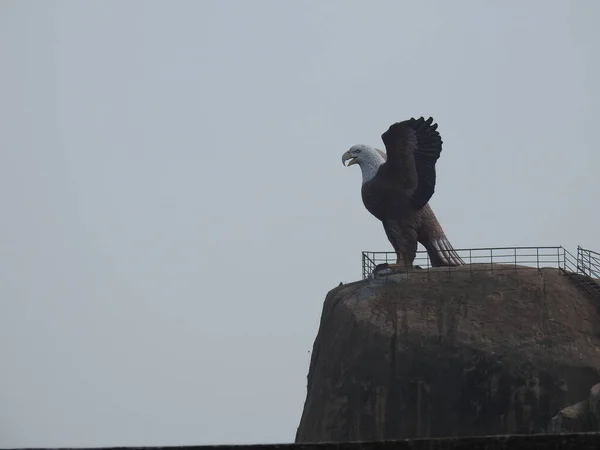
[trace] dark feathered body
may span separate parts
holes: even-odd
[[[379,220],[394,219],[400,220],[409,216],[414,209],[412,206],[410,198],[410,191],[394,183],[389,182],[390,175],[386,174],[387,171],[384,163],[379,169],[375,177],[362,185],[361,192],[363,203],[367,210]]]

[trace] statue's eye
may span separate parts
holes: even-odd
[[[361,149],[356,149],[356,152],[357,154],[361,152]]]

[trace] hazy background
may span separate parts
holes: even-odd
[[[599,250],[598,227],[599,102],[600,4],[597,0],[557,1],[346,1],[29,1],[0,1],[0,359],[0,447],[83,446],[293,442],[305,398],[308,364],[325,294],[339,283],[360,279],[361,250],[391,250],[380,223],[366,212],[360,198],[360,169],[342,167],[341,154],[356,142],[381,146],[380,135],[393,122],[420,115],[435,117],[444,140],[436,193],[431,202],[454,247],[533,245],[563,245],[575,252],[577,244]]]

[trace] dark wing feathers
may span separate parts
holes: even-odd
[[[395,181],[404,189],[411,191],[411,202],[415,208],[420,209],[429,201],[435,190],[436,175],[435,164],[440,155],[442,148],[442,140],[432,117],[426,120],[422,116],[418,119],[411,119],[393,124],[382,136],[387,152],[387,174],[394,177]]]

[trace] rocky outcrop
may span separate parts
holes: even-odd
[[[565,408],[560,411],[552,420],[549,431],[555,433],[584,432],[595,432],[600,431],[600,384],[596,384],[590,390],[589,397],[583,401]]]
[[[493,270],[472,271],[469,267],[434,269],[393,275],[339,286],[327,294],[309,369],[307,395],[295,442],[345,441],[525,433],[537,433],[547,429],[552,417],[563,408],[587,397],[591,386],[600,382],[600,323],[594,299],[579,290],[570,279],[557,269],[502,268],[495,265]]]

